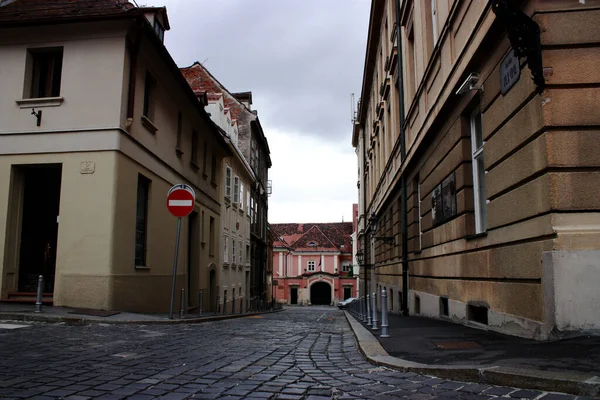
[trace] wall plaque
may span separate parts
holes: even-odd
[[[520,65],[519,58],[515,54],[514,50],[511,49],[502,61],[500,67],[500,76],[501,90],[503,96],[519,81],[520,77]]]

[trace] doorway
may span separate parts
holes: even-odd
[[[38,278],[41,274],[44,279],[43,293],[53,293],[56,267],[56,255],[58,231],[62,165],[43,165],[22,167],[23,188],[22,219],[21,226],[18,283],[18,292],[36,292]]]
[[[312,285],[310,290],[311,298],[311,305],[331,305],[331,287],[328,283],[324,282],[317,282]]]
[[[293,305],[297,305],[298,303],[298,287],[291,287],[290,290],[290,304]]]
[[[188,217],[188,235],[187,258],[187,285],[188,307],[195,306],[196,299],[198,298],[199,284],[200,279],[198,266],[199,262],[198,213],[194,211]]]
[[[343,288],[344,296],[344,300],[348,299],[348,298],[352,297],[352,287],[346,286]]]
[[[209,306],[205,308],[207,309],[215,312],[217,311],[216,307],[217,293],[216,276],[216,272],[213,268],[209,274]]]

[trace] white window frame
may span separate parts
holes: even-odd
[[[243,210],[244,208],[244,199],[245,201],[244,194],[244,186],[242,181],[240,180],[239,186],[240,190],[239,202],[239,206],[240,210]]]
[[[236,264],[236,242],[235,238],[232,238],[232,264]]]
[[[236,175],[234,175],[233,183],[234,181],[233,188],[233,202],[234,204],[238,204],[240,202],[239,193],[239,177]]]
[[[313,260],[309,260],[311,261],[307,261],[307,271],[312,272],[316,271],[316,262]]]
[[[250,217],[251,211],[251,206],[250,208],[251,200],[251,193],[249,189],[247,192],[247,208],[247,212]]]
[[[225,234],[223,242],[224,244],[224,250],[223,255],[224,253],[224,258],[223,262],[226,263],[230,262],[229,261],[228,245],[228,241],[229,239]]]
[[[431,0],[431,16],[432,26],[433,42],[433,46],[434,48],[437,44],[438,38],[437,15],[437,0]]]
[[[485,232],[487,228],[486,219],[486,215],[485,180],[485,172],[479,164],[479,160],[483,164],[483,148],[485,144],[483,137],[481,115],[482,114],[478,106],[471,114],[470,119],[471,138],[472,158],[474,203],[475,213],[475,233],[477,234]],[[477,119],[479,119],[479,131],[477,131]],[[481,143],[478,148],[478,136]]]
[[[226,167],[225,186],[226,190],[225,195],[228,199],[229,198],[231,197],[231,179],[232,171],[230,167]]]

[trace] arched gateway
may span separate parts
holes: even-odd
[[[312,284],[310,290],[310,301],[312,305],[330,305],[332,300],[331,289],[331,285],[326,282],[317,282]]]

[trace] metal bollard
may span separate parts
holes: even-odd
[[[385,338],[391,337],[390,336],[388,332],[388,321],[387,298],[387,292],[385,288],[382,288],[381,299],[381,333],[380,337]]]
[[[42,306],[43,286],[43,275],[39,275],[38,279],[37,296],[36,295],[35,312],[37,313],[41,313],[42,311]]]
[[[203,292],[201,291],[199,291],[199,295],[198,312],[198,316],[201,316],[202,312],[203,304]]]
[[[363,297],[360,297],[359,300],[359,319],[362,321],[364,321],[364,316],[363,305]]]
[[[367,318],[367,326],[372,326],[371,315],[370,294],[369,296],[367,293],[366,300]]]
[[[379,330],[378,323],[378,318],[377,313],[378,315],[377,308],[377,293],[373,291],[372,298],[372,310],[373,314],[372,319],[372,330]]]
[[[183,318],[185,315],[185,309],[184,311],[185,303],[185,289],[182,288],[181,291],[180,311],[180,318]]]

